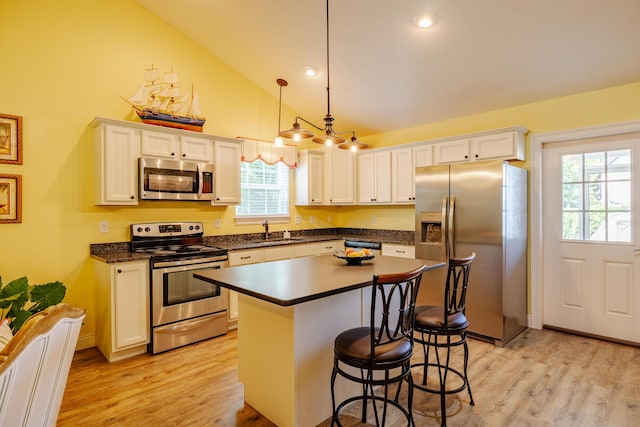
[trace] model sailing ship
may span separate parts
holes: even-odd
[[[182,93],[178,83],[178,74],[172,71],[167,73],[160,79],[159,69],[153,67],[146,69],[144,81],[133,96],[125,100],[130,103],[143,123],[201,132],[206,119],[201,116],[198,95],[192,87],[190,92]]]

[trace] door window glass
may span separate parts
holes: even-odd
[[[562,228],[563,240],[582,240],[616,242],[631,242],[632,231],[631,216],[631,149],[591,152],[562,155]]]

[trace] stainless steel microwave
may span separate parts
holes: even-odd
[[[139,189],[140,199],[147,200],[187,200],[191,201],[208,200],[213,200],[213,164],[201,162],[142,157],[139,160]]]

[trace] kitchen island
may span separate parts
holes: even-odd
[[[425,271],[444,267],[444,262],[380,256],[359,265],[347,265],[345,261],[329,255],[323,255],[257,264],[239,266],[196,273],[196,277],[238,292],[238,371],[239,381],[244,384],[245,401],[278,426],[314,426],[331,416],[330,376],[333,364],[333,345],[335,337],[342,331],[368,323],[370,309],[368,296],[374,275],[405,272],[425,264]],[[338,400],[356,393],[359,388],[356,384],[344,381],[336,383],[336,396]],[[429,277],[427,273],[420,286],[428,286]]]

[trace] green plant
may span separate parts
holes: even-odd
[[[0,276],[0,319],[7,317],[10,322],[10,326],[14,334],[18,331],[23,324],[30,316],[62,301],[66,293],[66,288],[64,284],[58,281],[37,285],[29,285],[27,276],[13,280],[4,286]]]

